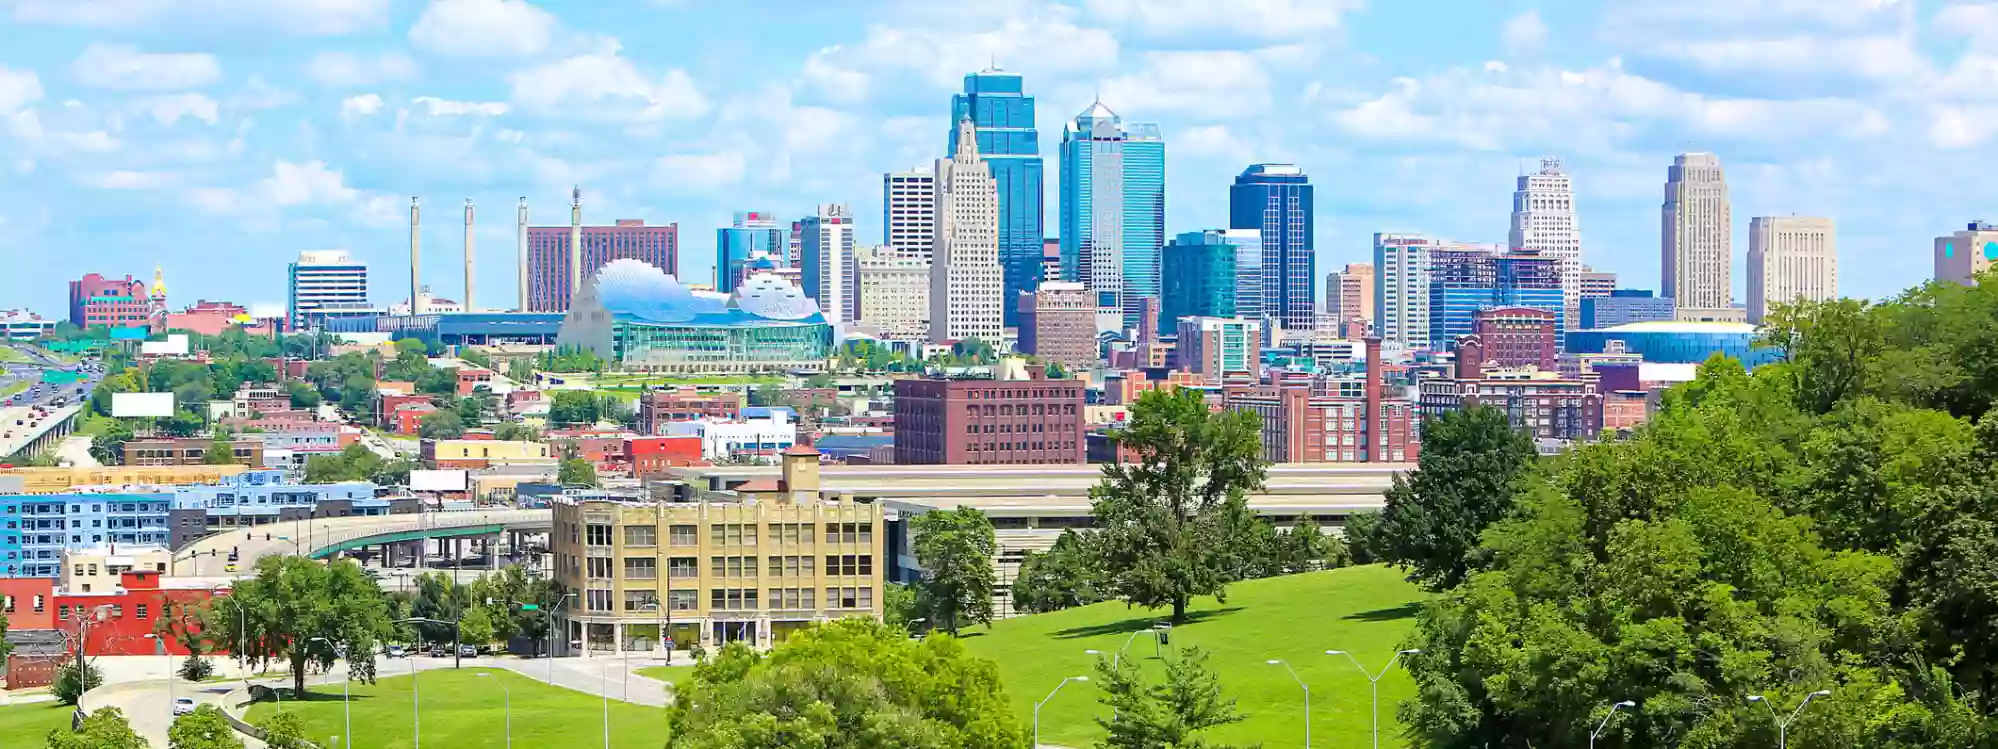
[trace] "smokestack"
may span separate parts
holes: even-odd
[[[569,250],[569,276],[568,295],[563,306],[564,311],[568,308],[580,290],[582,275],[583,254],[580,245],[582,214],[580,199],[580,189],[579,185],[572,188],[572,208]]]
[[[517,220],[518,290],[518,311],[526,313],[529,309],[528,260],[528,240],[527,236],[528,218],[528,207],[527,200],[524,196],[519,199]]]
[[[1364,339],[1366,361],[1365,365],[1363,419],[1360,438],[1363,446],[1360,456],[1361,462],[1375,462],[1377,452],[1382,448],[1383,430],[1379,424],[1381,409],[1381,395],[1383,368],[1380,360],[1382,340],[1379,336],[1370,336]]]
[[[472,312],[475,286],[474,244],[474,205],[472,199],[467,198],[465,203],[464,218],[464,261],[465,287],[462,307],[465,312]]]
[[[410,211],[410,299],[412,316],[424,314],[420,291],[420,199],[412,196]]]

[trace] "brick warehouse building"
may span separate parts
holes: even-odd
[[[894,381],[894,463],[912,465],[959,464],[1073,464],[1085,462],[1084,411],[1084,384],[1072,379],[1045,380],[1038,368],[1029,368],[1029,379],[1014,380],[980,379],[906,379]]]
[[[1556,336],[1558,325],[1555,313],[1543,309],[1512,306],[1477,311],[1473,318],[1473,334],[1481,340],[1483,363],[1502,367],[1521,367],[1530,366],[1549,371],[1557,369]]]

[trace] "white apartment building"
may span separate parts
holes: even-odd
[[[1678,155],[1669,170],[1661,213],[1661,295],[1673,298],[1680,320],[1732,317],[1731,280],[1731,208],[1723,169],[1716,154],[1695,152]]]
[[[1756,217],[1751,219],[1747,269],[1748,321],[1758,325],[1762,324],[1770,307],[1781,303],[1830,300],[1837,297],[1837,260],[1834,222],[1831,218],[1788,217]]]
[[[1430,325],[1429,302],[1430,270],[1429,253],[1445,243],[1421,235],[1376,233],[1374,237],[1374,330],[1385,342],[1399,345],[1408,350],[1427,348]]]
[[[711,461],[738,459],[750,460],[765,459],[774,462],[781,452],[797,443],[797,425],[789,409],[767,409],[767,416],[728,421],[708,419],[666,423],[666,434],[673,436],[700,436],[704,458]]]
[[[936,231],[929,284],[930,318],[929,336],[932,343],[976,338],[1001,347],[1004,339],[1002,271],[998,261],[999,209],[997,186],[988,166],[978,155],[973,123],[968,117],[959,122],[958,150],[954,157],[937,160],[935,189]]]
[[[1541,256],[1559,259],[1563,294],[1564,330],[1578,330],[1583,267],[1581,235],[1575,206],[1572,179],[1564,173],[1560,159],[1544,158],[1538,173],[1518,176],[1513,201],[1508,247],[1538,251]]]
[[[929,167],[918,167],[905,172],[883,174],[884,229],[883,244],[891,255],[906,258],[918,258],[926,264],[931,261],[936,227],[935,204],[935,173]]]
[[[853,292],[854,223],[852,215],[844,204],[821,204],[816,215],[802,218],[800,233],[800,264],[804,291],[817,303],[828,321],[838,324],[849,323],[856,319],[856,301]]]
[[[331,315],[373,314],[378,311],[368,306],[368,267],[343,250],[302,251],[288,269],[289,288],[287,314],[294,328],[306,327],[310,319]]]
[[[930,312],[929,291],[931,264],[926,258],[902,255],[889,246],[862,248],[857,254],[856,267],[859,323],[872,327],[884,338],[892,340],[919,341],[926,339]]]

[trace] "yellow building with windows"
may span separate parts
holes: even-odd
[[[800,446],[784,451],[781,479],[753,481],[736,487],[731,501],[651,502],[594,500],[557,503],[553,509],[552,539],[556,580],[572,595],[556,614],[570,650],[580,645],[584,655],[654,650],[665,633],[680,651],[699,643],[711,648],[735,640],[765,647],[814,622],[854,616],[880,617],[886,560],[882,550],[885,536],[880,505],[820,494],[817,449]]]
[[[154,466],[60,467],[20,467],[0,470],[0,493],[50,494],[67,492],[78,486],[164,486],[188,484],[213,484],[223,477],[239,474],[248,469],[243,464],[226,465]],[[21,482],[18,488],[8,486],[16,477]]]
[[[440,469],[474,469],[505,465],[556,465],[559,460],[551,454],[549,445],[541,442],[464,439],[424,439],[420,444],[420,456],[425,463]]]

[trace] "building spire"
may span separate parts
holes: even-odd
[[[979,160],[975,125],[971,117],[968,115],[961,118],[958,124],[957,143],[957,150],[952,159],[958,164],[976,164]]]

